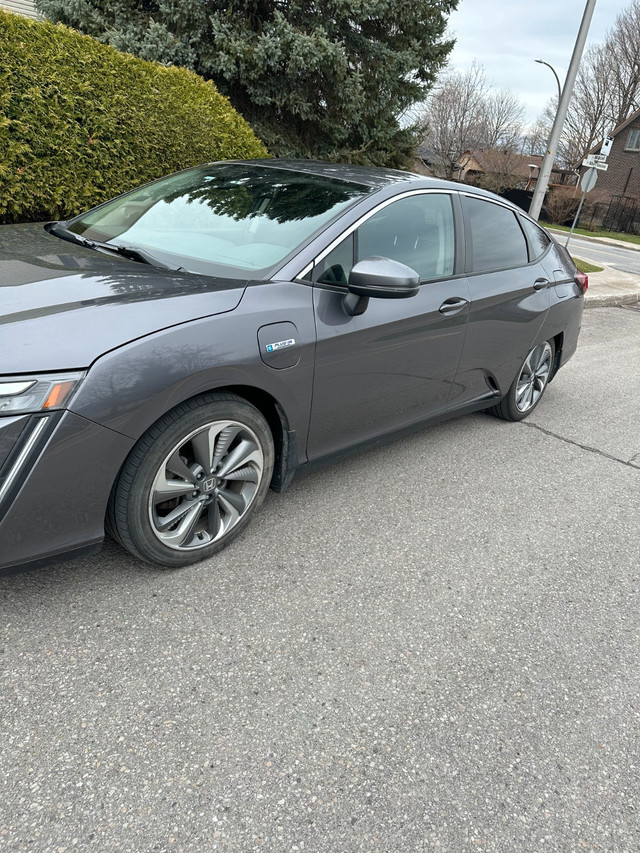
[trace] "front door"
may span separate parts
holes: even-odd
[[[316,360],[308,449],[310,460],[445,412],[462,349],[468,316],[469,294],[467,281],[456,264],[456,235],[452,197],[445,192],[416,193],[387,205],[364,221],[355,231],[327,255],[314,272],[314,303],[317,337]],[[363,315],[349,316],[343,306],[349,272],[354,262],[373,256],[389,257],[405,264],[418,272],[422,281],[417,295],[410,298],[371,298]]]

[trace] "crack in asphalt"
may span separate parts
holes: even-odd
[[[618,462],[626,467],[630,467],[636,470],[640,470],[640,464],[637,464],[633,461],[640,456],[640,452],[627,461],[593,447],[588,446],[562,436],[531,422],[522,422],[523,425],[530,428],[534,428],[548,436],[555,438],[563,442],[603,457],[612,461]]]

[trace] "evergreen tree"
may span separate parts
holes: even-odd
[[[454,43],[444,37],[448,14],[456,8],[458,0],[199,0],[49,0],[36,0],[36,5],[45,15],[143,58],[187,67],[214,81],[275,154],[390,165],[402,165],[415,147],[414,130],[400,127],[399,120],[414,103],[424,100]]]

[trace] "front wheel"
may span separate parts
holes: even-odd
[[[553,341],[546,341],[537,345],[530,351],[504,399],[497,405],[486,410],[491,414],[509,421],[519,421],[528,416],[538,404],[547,385],[551,374],[554,356],[554,346]]]
[[[274,462],[273,440],[268,424],[256,408],[235,395],[220,393],[203,395],[178,406],[158,421],[138,442],[124,465],[112,494],[107,518],[109,531],[127,550],[144,560],[167,567],[179,567],[206,559],[225,546],[240,533],[264,498],[270,483]]]

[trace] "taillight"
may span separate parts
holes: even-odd
[[[585,272],[577,271],[574,277],[575,281],[582,291],[584,294],[588,288],[588,276]]]

